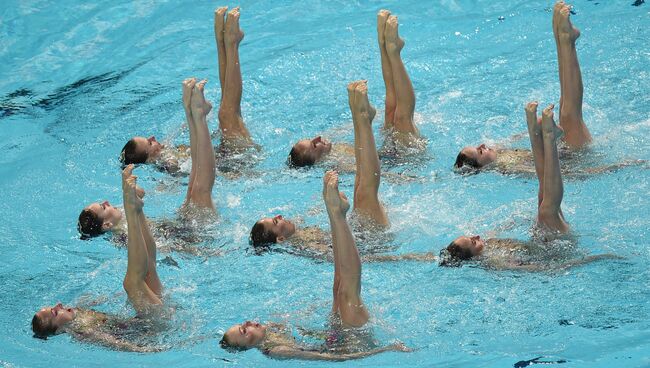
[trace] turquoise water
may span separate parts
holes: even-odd
[[[199,258],[171,253],[179,267],[159,264],[159,274],[177,310],[169,331],[157,337],[169,351],[145,355],[113,351],[75,341],[65,334],[43,341],[31,337],[30,321],[35,310],[58,301],[74,304],[83,299],[108,298],[96,309],[125,316],[133,314],[120,285],[126,268],[126,252],[104,239],[79,241],[75,221],[84,204],[101,199],[121,203],[118,151],[131,135],[154,135],[187,144],[188,133],[178,131],[185,118],[180,101],[180,81],[187,76],[208,77],[207,98],[218,102],[219,90],[212,20],[215,3],[140,2],[4,1],[0,16],[0,188],[1,306],[0,366],[14,367],[114,365],[222,366],[284,366],[288,363],[269,359],[256,350],[233,355],[219,348],[216,339],[229,325],[247,318],[287,322],[300,327],[325,328],[331,301],[333,265],[278,253],[255,256],[247,243],[249,229],[258,217],[280,213],[288,217],[305,216],[306,223],[328,227],[320,196],[322,170],[293,172],[283,164],[293,141],[325,132],[338,141],[353,141],[345,85],[352,80],[368,78],[370,101],[382,110],[384,91],[376,42],[375,13],[383,7],[398,15],[406,45],[402,54],[416,91],[419,128],[428,141],[427,158],[384,169],[419,176],[420,180],[408,183],[383,182],[380,191],[392,223],[394,253],[437,251],[459,235],[501,229],[500,236],[527,239],[535,216],[537,181],[489,173],[459,177],[449,170],[459,149],[466,144],[503,141],[525,130],[523,103],[536,98],[542,106],[560,98],[555,49],[551,31],[551,1],[506,2],[445,0],[440,2],[306,1],[291,5],[270,1],[243,1],[241,24],[246,36],[240,47],[244,84],[242,112],[255,141],[264,148],[256,173],[236,179],[217,178],[213,194],[221,219],[207,231],[216,239],[200,245],[223,251],[223,257]],[[650,366],[650,262],[649,171],[631,168],[585,180],[565,181],[564,213],[578,237],[579,248],[588,254],[615,253],[627,258],[568,270],[535,274],[491,271],[473,267],[449,269],[426,263],[374,264],[364,265],[362,295],[373,317],[374,336],[384,344],[398,339],[417,350],[411,353],[387,353],[344,365],[385,366],[508,366],[543,355],[546,360],[566,360],[571,367]],[[649,5],[634,6],[628,1],[577,1],[573,22],[583,32],[577,46],[585,88],[584,118],[594,137],[593,152],[599,162],[611,163],[630,158],[650,159],[650,84],[647,30],[650,23]],[[145,210],[151,218],[174,218],[187,187],[150,168],[138,168],[139,180],[148,193]],[[341,188],[351,196],[353,176],[344,175]],[[208,120],[213,129],[217,123],[214,112]],[[525,138],[514,146],[527,147]],[[374,125],[382,125],[381,112]]]

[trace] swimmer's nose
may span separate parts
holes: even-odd
[[[152,136],[148,138],[148,141],[153,143],[154,142],[158,143],[157,142],[157,141],[155,137],[156,136]]]
[[[480,240],[480,236],[478,235],[476,235],[470,238],[473,240]]]
[[[104,201],[102,204],[105,206],[106,206],[110,207],[110,203],[108,201]]]
[[[279,220],[283,220],[283,216],[281,215],[277,215],[276,214],[275,219],[279,221]]]
[[[315,137],[312,141],[314,143],[318,143],[322,142],[322,140],[321,136],[319,136]]]

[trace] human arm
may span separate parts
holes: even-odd
[[[361,258],[365,262],[390,262],[409,261],[430,262],[434,262],[438,261],[438,257],[432,252],[428,252],[424,253],[410,253],[395,255],[366,255]]]
[[[161,347],[151,346],[142,346],[125,340],[119,339],[109,333],[93,330],[80,336],[81,340],[85,340],[116,350],[121,351],[145,353],[159,352],[165,350]]]
[[[396,343],[386,346],[366,351],[342,354],[337,354],[328,352],[310,351],[300,349],[295,347],[283,346],[275,347],[269,350],[267,354],[269,357],[277,359],[295,359],[319,361],[343,361],[361,359],[384,352],[393,351],[409,352],[412,350],[400,343]]]

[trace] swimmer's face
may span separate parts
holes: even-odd
[[[85,208],[93,212],[98,218],[102,223],[102,231],[109,231],[121,221],[122,217],[122,211],[115,207],[111,205],[108,201],[93,203]]]
[[[483,251],[485,246],[485,242],[477,235],[473,236],[461,236],[455,239],[454,243],[461,248],[468,251],[473,257],[480,255]]]
[[[76,316],[76,312],[74,308],[66,307],[65,307],[60,303],[52,307],[46,307],[37,312],[36,315],[40,320],[42,325],[48,325],[52,327],[56,330],[58,330],[65,325],[73,320]]]
[[[132,137],[136,144],[136,152],[144,152],[147,156],[147,162],[153,161],[160,156],[162,150],[164,146],[158,142],[154,136],[148,138],[142,137]]]
[[[298,154],[309,159],[309,161],[316,163],[323,159],[327,155],[331,152],[332,146],[331,142],[328,142],[322,139],[321,136],[317,136],[316,138],[310,139],[301,140],[294,145],[294,148]]]
[[[276,215],[275,217],[269,218],[265,218],[259,221],[264,227],[265,232],[273,233],[277,238],[277,242],[281,242],[285,240],[294,235],[296,231],[296,227],[294,223],[286,219],[284,219],[282,215]]]
[[[234,325],[225,332],[224,337],[230,345],[243,348],[250,348],[261,345],[266,335],[266,326],[262,324],[250,321],[246,321],[243,323]]]
[[[483,167],[493,162],[496,158],[496,151],[493,149],[488,147],[484,144],[479,144],[481,145],[475,147],[471,146],[466,147],[461,150],[461,153],[464,154],[467,158],[466,162],[471,160],[475,162],[478,168]]]

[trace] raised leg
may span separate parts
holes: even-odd
[[[128,256],[127,271],[123,283],[124,288],[127,293],[129,299],[138,313],[142,314],[147,312],[149,306],[162,304],[160,297],[150,288],[146,281],[150,265],[149,256],[145,239],[142,233],[142,226],[141,222],[144,217],[142,210],[144,202],[137,194],[136,177],[132,175],[133,165],[129,165],[124,170],[122,174],[123,197],[127,222],[127,237]]]
[[[349,207],[349,203],[345,195],[338,190],[338,174],[333,171],[329,171],[325,174],[324,181],[323,195],[328,213],[332,234],[335,267],[334,286],[335,292],[333,310],[338,312],[344,324],[355,327],[363,326],[370,318],[361,298],[361,262],[352,233],[345,217]]]
[[[563,196],[563,184],[561,174],[556,140],[562,136],[562,130],[556,126],[553,117],[553,111],[554,105],[551,104],[542,111],[542,131],[544,150],[544,167],[543,198],[538,211],[538,221],[550,229],[564,233],[569,230],[569,226],[564,220],[560,208]]]
[[[535,168],[539,183],[538,196],[538,207],[540,206],[543,198],[544,172],[544,146],[542,134],[541,123],[537,116],[537,111],[538,103],[534,101],[528,103],[525,108],[528,131],[531,144],[531,148],[533,155]]]
[[[393,79],[392,69],[389,57],[386,49],[385,36],[384,37],[386,22],[391,14],[388,10],[380,10],[377,16],[377,24],[378,40],[381,58],[382,75],[385,85],[386,92],[385,103],[385,113],[384,128],[392,128],[394,125],[395,110],[397,105],[395,89]]]
[[[242,78],[241,74],[238,47],[245,34],[239,27],[239,19],[240,15],[238,6],[229,12],[225,24],[225,31],[226,67],[222,99],[218,114],[219,124],[223,139],[228,140],[234,138],[239,138],[250,139],[250,135],[241,116]]]
[[[556,48],[558,60],[558,72],[560,83],[560,93],[559,110],[561,116],[563,102],[562,98],[563,92],[563,80],[561,64],[562,57],[561,56],[561,52],[559,36],[559,26],[558,24],[560,16],[559,15],[560,11],[565,4],[563,0],[560,0],[555,3],[553,10],[552,26],[554,37],[556,44]]]
[[[568,146],[575,148],[580,148],[591,142],[591,135],[584,122],[582,115],[583,87],[580,67],[575,46],[575,42],[581,34],[571,23],[569,19],[570,9],[569,5],[564,5],[560,10],[558,17],[558,30],[560,63],[562,103],[560,114],[560,124],[564,131],[564,139]]]
[[[224,38],[224,31],[225,15],[227,11],[228,7],[220,7],[215,10],[214,17],[214,25],[215,39],[217,47],[218,60],[219,72],[219,77],[221,92],[221,97],[223,100],[226,69],[226,50]]]
[[[214,149],[211,140],[209,131],[207,126],[206,117],[212,108],[211,104],[205,100],[204,93],[205,79],[195,85],[192,91],[191,102],[191,107],[194,127],[196,134],[194,138],[196,146],[196,152],[194,156],[196,159],[196,165],[193,165],[195,179],[193,185],[189,194],[190,202],[199,207],[214,209],[211,193],[214,184],[216,167]]]
[[[384,34],[386,49],[389,58],[392,71],[393,80],[396,97],[396,106],[394,118],[394,127],[397,132],[413,134],[415,135],[419,134],[414,122],[415,98],[414,90],[412,84],[405,67],[402,61],[400,53],[404,45],[404,41],[398,36],[398,22],[397,17],[392,15],[387,18]]]
[[[352,94],[351,103],[351,108],[355,133],[355,147],[356,169],[354,200],[354,211],[370,219],[378,225],[388,226],[388,219],[386,213],[378,198],[378,191],[380,183],[381,172],[380,165],[371,124],[377,111],[368,102],[366,81],[351,82],[348,87],[348,95]]]
[[[196,141],[197,134],[191,111],[191,97],[192,91],[196,82],[196,78],[188,78],[183,81],[182,86],[182,99],[186,117],[186,119],[190,132],[190,144],[191,170],[185,202],[187,203],[190,199],[190,194],[191,194],[197,171],[196,167],[197,161],[196,154],[197,150]]]

